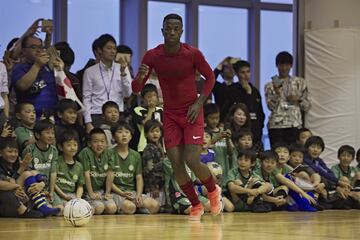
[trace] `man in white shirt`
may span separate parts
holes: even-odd
[[[92,128],[100,126],[101,122],[102,105],[108,101],[113,101],[117,103],[121,112],[124,110],[124,105],[123,101],[124,97],[129,97],[131,94],[131,83],[132,79],[125,59],[120,59],[118,63],[114,62],[116,55],[116,41],[110,34],[102,34],[97,40],[98,46],[98,50],[100,57],[100,62],[89,68],[85,71],[83,78],[83,103],[86,109],[84,117],[87,132],[89,132]]]
[[[7,72],[6,68],[4,64],[0,62],[0,128],[1,126],[0,131],[1,132],[3,125],[7,117],[8,118],[9,116],[9,110],[8,91],[8,79]]]

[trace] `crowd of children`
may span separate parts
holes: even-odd
[[[0,150],[0,217],[43,217],[51,215],[61,215],[66,202],[74,198],[85,198],[92,206],[95,214],[173,213],[180,214],[189,214],[191,205],[174,178],[172,167],[163,145],[162,110],[158,103],[157,87],[148,83],[142,93],[142,105],[134,109],[132,116],[124,116],[120,113],[118,105],[111,101],[104,103],[102,109],[102,123],[99,128],[94,128],[87,134],[80,122],[77,103],[69,99],[61,99],[57,105],[55,122],[48,118],[36,120],[34,105],[27,103],[21,103],[16,106],[16,118],[18,124],[6,122],[1,133]],[[298,211],[317,211],[331,208],[340,209],[360,208],[360,167],[350,166],[355,158],[360,164],[360,152],[347,145],[341,146],[338,151],[339,164],[329,168],[320,156],[326,146],[320,136],[312,136],[311,131],[305,128],[299,130],[297,143],[289,145],[279,142],[273,146],[272,150],[258,151],[254,145],[252,132],[246,125],[250,118],[246,109],[240,104],[234,105],[230,111],[228,119],[224,124],[220,123],[220,113],[216,104],[210,103],[203,106],[206,126],[200,160],[209,167],[217,183],[223,190],[223,212],[243,211],[266,212],[277,210]],[[209,213],[210,207],[206,189],[190,170],[188,170],[205,211]],[[136,138],[135,145],[130,143]]]

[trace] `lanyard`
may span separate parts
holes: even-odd
[[[99,69],[101,76],[104,86],[105,90],[107,94],[107,100],[110,100],[110,95],[111,87],[114,75],[115,66],[113,66],[111,79],[110,82],[109,89],[107,88],[104,78],[100,64],[99,62]]]

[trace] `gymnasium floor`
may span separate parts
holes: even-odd
[[[170,215],[163,214],[159,215],[140,215],[126,216],[122,215],[112,216],[96,216],[91,219],[88,225],[76,228],[69,225],[60,217],[27,220],[21,219],[0,219],[0,240],[34,239],[39,240],[47,239],[52,240],[81,240],[90,239],[113,240],[118,239],[122,240],[129,239],[164,239],[177,240],[190,239],[197,240],[206,239],[211,240],[230,239],[245,240],[278,239],[310,239],[314,240],[321,239],[360,239],[360,210],[339,211],[329,210],[323,212],[311,213],[299,212],[295,213],[283,212],[275,212],[263,214],[245,213],[233,213],[215,217],[206,214],[200,222],[189,222],[186,216]]]

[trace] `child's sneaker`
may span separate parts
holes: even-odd
[[[204,209],[201,203],[197,204],[196,206],[192,206],[189,217],[190,222],[191,221],[200,221],[201,219],[201,217],[204,213]]]
[[[217,184],[216,187],[214,191],[208,193],[208,198],[210,202],[211,208],[211,214],[215,216],[221,213],[222,209],[222,202],[221,189]]]

